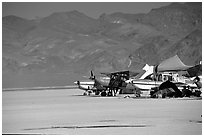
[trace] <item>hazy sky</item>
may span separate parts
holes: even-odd
[[[163,6],[168,5],[171,3],[163,2],[164,3],[156,2],[106,2],[58,2],[3,2],[2,5],[2,15],[5,16],[10,15],[14,15],[25,18],[30,19],[32,19],[38,17],[44,17],[49,15],[55,12],[67,11],[76,10],[85,14],[90,17],[97,18],[103,13],[123,12],[126,13],[145,13],[149,12],[152,8],[157,8]]]

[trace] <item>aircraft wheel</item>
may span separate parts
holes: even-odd
[[[95,94],[95,95],[99,95],[100,93],[100,91],[96,91]]]
[[[166,93],[163,93],[162,96],[162,98],[166,98]]]
[[[106,96],[106,92],[102,92],[101,95],[102,96]]]
[[[113,96],[112,92],[110,90],[107,95],[108,96]]]
[[[141,95],[139,94],[135,94],[135,97],[141,97]]]
[[[83,95],[86,96],[88,95],[88,92],[84,92]]]

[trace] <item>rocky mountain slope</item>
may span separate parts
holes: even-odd
[[[123,70],[129,70],[136,71],[140,69],[147,63],[151,65],[155,65],[161,61],[176,54],[180,57],[183,62],[188,65],[194,65],[202,60],[202,3],[172,3],[171,5],[152,10],[146,14],[125,14],[123,13],[103,14],[97,19],[91,18],[84,14],[77,11],[54,13],[47,17],[36,20],[28,20],[14,16],[7,16],[2,18],[2,38],[3,42],[2,49],[2,62],[3,88],[14,87],[52,86],[59,86],[68,85],[79,79],[86,79],[82,76],[88,76],[91,69],[96,73]]]

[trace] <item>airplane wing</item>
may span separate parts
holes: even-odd
[[[111,73],[101,73],[102,75],[106,75],[106,76],[110,77]]]
[[[123,76],[129,79],[129,77],[134,77],[138,75],[139,73],[139,72],[125,71],[116,71],[118,72],[104,73],[100,73],[107,76],[108,76],[108,77],[120,75],[121,76]]]

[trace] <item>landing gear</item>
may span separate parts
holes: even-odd
[[[98,96],[99,95],[103,97],[107,96],[111,97],[109,96],[116,96],[116,95],[118,91],[119,90],[114,89],[112,90],[101,90],[103,91],[99,90],[96,91],[88,90],[83,93],[84,96],[88,96],[87,95],[89,96],[93,93]]]
[[[88,90],[84,92],[83,95],[85,96],[89,95],[89,97],[92,92],[91,90]]]
[[[106,96],[106,92],[104,90],[102,93],[101,91],[101,96]]]
[[[113,96],[112,91],[108,91],[107,97],[108,96]]]
[[[96,91],[95,94],[95,95],[99,95],[100,93],[100,91]]]
[[[82,94],[85,96],[89,95],[87,91]]]
[[[117,89],[113,90],[113,96],[116,96],[119,90],[120,89]]]
[[[139,89],[135,88],[133,92],[134,92],[135,96],[136,97],[140,97],[141,95],[141,91]]]

